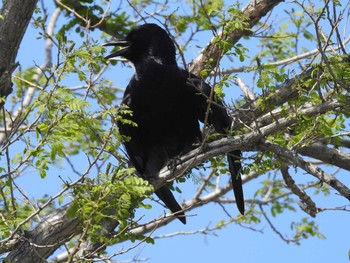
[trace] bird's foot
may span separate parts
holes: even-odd
[[[174,173],[176,169],[177,165],[181,163],[181,155],[177,155],[179,156],[176,156],[169,161],[167,165],[167,168],[173,172]]]

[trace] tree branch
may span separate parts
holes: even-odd
[[[0,14],[3,18],[0,21],[0,97],[7,97],[12,91],[11,76],[18,64],[15,62],[19,47],[36,5],[37,0],[30,0],[26,1],[16,0],[3,1],[3,5]],[[0,102],[0,106],[2,106],[4,102]]]
[[[23,100],[17,110],[10,115],[12,116],[7,117],[5,122],[6,128],[10,131],[11,129],[11,134],[15,134],[23,121],[17,119],[21,114],[24,110],[28,108],[33,99],[38,86],[35,87],[32,83],[37,84],[42,76],[44,71],[51,66],[52,62],[52,37],[55,26],[61,10],[57,8],[54,12],[49,22],[48,27],[46,31],[46,35],[47,37],[45,41],[45,63],[37,68],[32,82],[26,83],[31,85],[26,91],[22,99]],[[8,135],[4,133],[0,133],[0,144],[4,142],[5,139],[10,140]],[[15,124],[15,127],[12,126]]]
[[[297,186],[288,171],[288,166],[284,163],[281,168],[281,173],[285,182],[288,187],[294,194],[298,196],[303,203],[303,206],[301,206],[302,209],[310,215],[310,216],[315,217],[318,210],[315,203],[312,200],[306,193],[306,192],[299,188]]]
[[[66,205],[51,213],[32,230],[19,237],[20,242],[19,242],[14,250],[10,253],[6,259],[9,262],[25,262],[32,262],[30,263],[38,262],[42,262],[42,260],[48,257],[59,247],[65,242],[69,240],[72,236],[77,234],[77,232],[81,231],[79,227],[80,223],[76,217],[72,218],[67,217],[66,213],[70,205]]]
[[[335,177],[332,175],[327,173],[318,167],[305,160],[295,153],[277,144],[266,141],[258,147],[263,150],[268,150],[276,154],[280,158],[286,162],[291,163],[298,167],[299,167],[315,177],[321,181],[329,185],[336,190],[343,196],[350,201],[350,189],[341,182]]]
[[[209,44],[203,49],[201,53],[191,64],[190,69],[191,73],[199,76],[201,71],[206,68],[211,70],[214,69],[220,60],[223,54],[223,50],[219,46],[215,44],[214,37]],[[284,0],[251,0],[246,7],[242,9],[242,14],[246,17],[249,24],[249,28],[251,28],[257,24],[260,20],[263,17],[269,12],[277,5]],[[242,36],[250,35],[250,31],[246,30],[233,30],[229,35],[224,39],[234,44],[238,42]],[[222,37],[222,32],[218,34]]]
[[[297,150],[298,153],[320,160],[326,163],[331,164],[336,166],[347,170],[350,171],[350,154],[342,152],[339,150],[330,148],[325,145],[321,143],[313,143],[312,145],[303,147],[298,149]]]

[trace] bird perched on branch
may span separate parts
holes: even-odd
[[[137,124],[137,126],[122,122],[118,122],[120,134],[130,137],[130,140],[124,142],[125,148],[132,164],[143,178],[148,180],[157,176],[162,168],[168,164],[171,160],[195,148],[202,139],[199,123],[207,121],[206,125],[212,125],[216,132],[223,134],[228,133],[232,122],[221,100],[217,99],[210,86],[196,76],[177,67],[175,45],[165,30],[155,24],[145,24],[135,28],[124,38],[103,45],[108,46],[115,46],[124,47],[106,56],[106,59],[119,56],[128,59],[134,66],[136,71],[125,91],[122,103],[128,106],[132,114],[124,117]],[[241,151],[237,149],[227,154],[230,173],[237,206],[241,214],[244,214],[244,200],[240,173],[241,165],[240,161]],[[182,223],[186,223],[185,215],[182,209],[167,186],[163,186],[154,192],[178,218]]]

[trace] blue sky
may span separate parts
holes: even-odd
[[[211,235],[179,235],[171,238],[157,239],[155,245],[143,244],[130,253],[120,256],[117,260],[129,260],[137,254],[139,259],[149,258],[149,262],[160,263],[165,262],[169,263],[182,262],[238,262],[242,263],[261,262],[305,263],[334,262],[340,263],[349,262],[348,253],[350,246],[350,212],[328,211],[317,215],[316,221],[322,233],[327,237],[324,241],[314,237],[303,241],[300,246],[283,242],[271,229],[265,221],[255,227],[262,232],[253,231],[236,225],[231,225],[220,231],[216,232],[217,236]],[[217,205],[211,204],[193,211],[194,216],[189,218],[186,226],[176,221],[156,231],[153,236],[182,231],[192,231],[203,228],[210,222],[214,225],[225,216]],[[38,66],[42,63],[44,42],[41,38],[37,40],[38,32],[30,25],[21,45],[17,59],[24,69],[35,62]],[[53,169],[50,177],[41,181],[38,177],[33,178],[30,172],[21,178],[20,182],[31,196],[40,196],[44,194],[55,194],[63,183],[57,176],[64,173],[64,166]],[[133,72],[118,64],[108,70],[105,76],[116,82],[117,86],[125,87]],[[272,219],[282,233],[287,235],[291,232],[289,228],[289,223],[307,215],[300,210],[296,213],[289,213]],[[332,191],[330,197],[316,197],[317,203],[320,207],[331,207],[349,204],[344,198],[337,197]],[[184,194],[176,196],[178,200],[191,197],[189,193],[194,192],[195,186],[192,180],[180,185]],[[248,198],[252,197],[259,186],[260,178],[244,186],[245,193]],[[241,93],[236,86],[225,91],[229,94],[227,100],[238,98]],[[346,185],[350,186],[350,177],[348,172],[341,171],[339,175]],[[200,50],[193,47],[186,55],[187,61],[191,61]],[[155,204],[151,214],[162,214],[162,208]],[[256,48],[255,44],[245,40],[245,45],[252,50]],[[126,248],[130,244],[126,243],[108,250],[116,251],[122,247]],[[272,13],[277,16],[286,6],[283,2],[278,10]],[[197,39],[202,43],[206,43],[210,37],[203,34],[203,39]],[[75,157],[75,161],[84,163],[83,157]],[[237,210],[233,204],[231,208],[237,216]],[[309,50],[316,48],[308,43]],[[68,84],[77,85],[75,80]],[[310,176],[303,173],[297,176]],[[250,84],[248,78],[246,83]]]

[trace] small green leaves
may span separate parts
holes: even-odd
[[[138,236],[131,236],[125,229],[136,225],[130,223],[134,215],[135,209],[139,207],[152,208],[149,204],[143,204],[142,200],[148,197],[153,191],[153,187],[146,181],[139,177],[132,175],[135,170],[119,166],[112,169],[111,174],[99,174],[98,183],[94,180],[89,179],[83,184],[76,186],[74,190],[75,199],[74,203],[70,209],[69,215],[77,215],[92,238],[102,240],[109,243],[125,238],[124,235],[128,238],[140,239]],[[106,237],[102,234],[99,227],[106,218],[114,218],[119,224],[120,233],[115,241],[105,239]],[[148,242],[152,242],[150,238]]]
[[[291,227],[291,229],[296,231],[295,232],[294,239],[296,240],[296,244],[297,244],[301,245],[299,240],[304,239],[306,239],[310,237],[315,236],[321,239],[325,239],[325,236],[320,232],[318,227],[315,222],[311,221],[309,221],[309,218],[302,218],[301,222],[295,223],[297,222],[292,222]]]
[[[257,82],[257,87],[259,88],[268,90],[273,91],[275,88],[277,83],[280,83],[287,79],[287,74],[286,76],[285,71],[283,68],[279,68],[271,66],[260,68],[259,69],[259,78]]]

